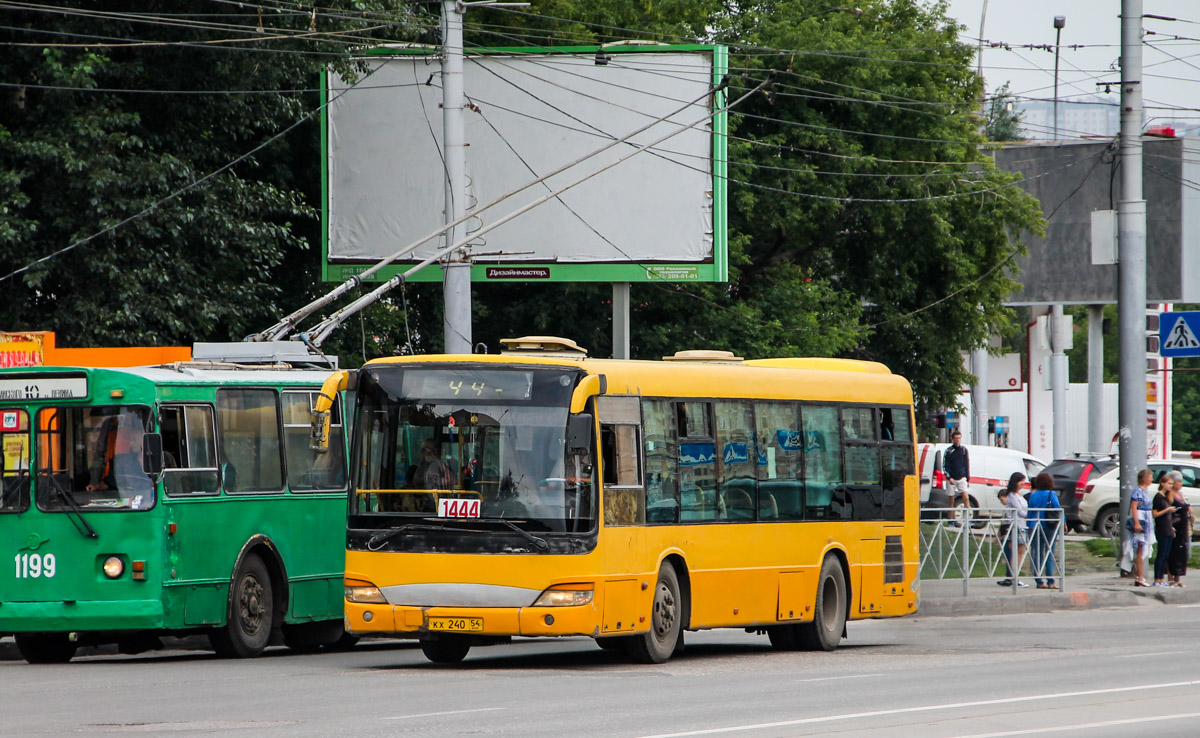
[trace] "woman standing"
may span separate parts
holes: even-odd
[[[1026,478],[1022,472],[1013,472],[1005,489],[998,493],[1000,501],[1005,505],[1004,520],[1001,526],[999,536],[1006,564],[1006,578],[996,583],[1001,586],[1013,586],[1014,570],[1017,574],[1016,587],[1029,587],[1026,583],[1019,581],[1019,572],[1023,564],[1028,538],[1026,527],[1027,504],[1022,495],[1022,484]],[[1016,554],[1013,558],[1014,542],[1016,546]]]
[[[1181,579],[1186,574],[1189,555],[1191,532],[1191,521],[1192,513],[1184,495],[1182,474],[1177,470],[1173,470],[1167,473],[1172,481],[1172,503],[1176,509],[1174,516],[1174,538],[1168,561],[1168,570],[1171,577],[1171,586],[1180,588],[1184,586]]]
[[[1053,487],[1054,483],[1052,475],[1043,472],[1036,476],[1033,483],[1034,490],[1028,500],[1029,515],[1028,522],[1032,560],[1033,575],[1039,589],[1057,589],[1054,577],[1054,555],[1056,539],[1059,527],[1062,521],[1061,506],[1057,493]]]
[[[1130,534],[1127,539],[1128,553],[1136,575],[1134,586],[1149,587],[1144,578],[1145,568],[1145,553],[1150,546],[1151,525],[1150,527],[1151,515],[1150,499],[1148,491],[1153,475],[1151,469],[1143,469],[1138,472],[1136,487],[1132,490],[1128,523]]]
[[[1176,511],[1173,501],[1174,482],[1167,472],[1159,478],[1159,491],[1154,495],[1151,506],[1157,547],[1155,559],[1154,587],[1168,587],[1164,580],[1174,539],[1174,531],[1173,516]]]

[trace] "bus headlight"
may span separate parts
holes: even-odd
[[[110,556],[103,561],[102,569],[105,575],[111,579],[117,579],[124,573],[124,563],[118,556]]]
[[[594,584],[588,583],[586,584],[573,584],[555,585],[545,590],[534,603],[533,607],[558,607],[587,605],[592,602],[594,593]]]
[[[378,588],[369,582],[360,580],[344,579],[345,600],[349,602],[371,604],[387,604],[387,600]]]

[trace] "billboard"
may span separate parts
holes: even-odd
[[[720,46],[626,46],[496,50],[467,54],[464,65],[467,206],[470,211],[578,159],[581,163],[480,213],[465,224],[468,234],[673,132],[678,133],[486,233],[470,243],[473,281],[723,281],[727,279],[725,170],[726,160],[726,115],[707,116],[724,104],[724,92],[711,92],[727,71],[727,51]],[[443,225],[444,219],[440,60],[429,48],[378,49],[361,59],[369,71],[352,84],[332,72],[325,75],[323,127],[323,277],[343,281]],[[437,237],[372,277],[384,280],[447,245]],[[667,119],[590,159],[586,155],[659,119]],[[435,263],[418,273],[413,280],[441,280],[442,271]]]

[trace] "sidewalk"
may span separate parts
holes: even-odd
[[[996,579],[973,578],[968,582],[968,595],[964,596],[962,579],[922,580],[918,616],[975,616],[1141,606],[1163,604],[1200,604],[1200,576],[1194,582],[1184,576],[1185,588],[1135,588],[1133,577],[1121,578],[1115,570],[1111,573],[1094,573],[1067,577],[1064,590],[1036,590],[1033,578],[1022,578],[1031,586],[1013,593],[1010,587],[996,586]],[[1057,579],[1061,587],[1064,581]]]

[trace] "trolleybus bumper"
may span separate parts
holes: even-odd
[[[124,630],[156,629],[164,626],[164,611],[162,602],[158,600],[120,600],[111,601],[0,602],[0,633]]]

